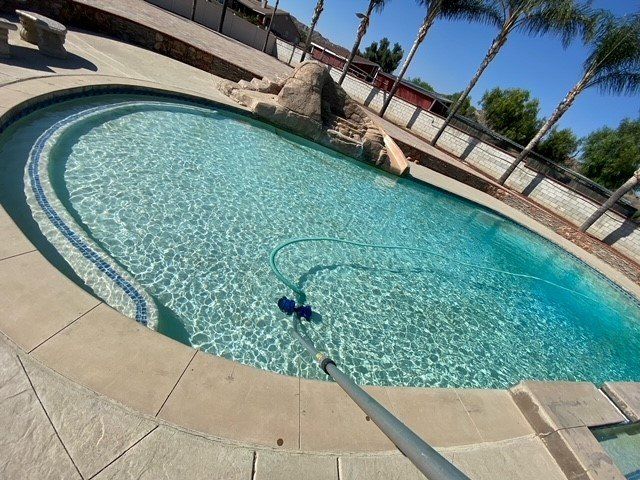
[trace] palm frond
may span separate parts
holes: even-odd
[[[630,16],[618,19],[610,15],[602,14],[599,19],[599,24],[592,45],[592,51],[585,62],[584,66],[585,72],[592,76],[588,86],[597,86],[601,91],[616,94],[632,94],[640,91],[640,15]]]
[[[390,0],[370,0],[374,5],[374,6],[373,10],[379,13],[384,9],[386,5]]]
[[[580,36],[586,41],[592,37],[595,22],[593,12],[589,2],[579,2],[575,0],[522,0],[528,9],[523,12],[519,25],[520,30],[532,36],[553,35],[560,38],[564,47],[568,46],[575,37]]]
[[[640,93],[640,68],[638,71],[624,72],[614,72],[596,77],[589,85],[594,85],[599,89],[601,93],[617,95],[635,95]]]
[[[441,17],[454,20],[468,20],[491,25],[500,26],[503,22],[503,18],[502,9],[499,3],[491,0],[441,0]]]

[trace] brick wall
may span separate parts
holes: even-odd
[[[530,197],[531,199],[574,224],[579,226],[598,208],[598,204],[564,185],[521,164],[507,182],[507,186]],[[469,135],[452,127],[447,128],[438,143],[439,147],[495,179],[499,178],[514,159],[512,155],[494,146],[484,143]],[[634,259],[640,262],[640,231],[635,223],[610,210],[589,229],[589,233]],[[442,118],[432,113],[416,107],[403,100],[394,98],[387,110],[385,118],[403,127],[411,130],[428,140],[432,139],[444,122]],[[348,75],[342,85],[352,98],[375,111],[381,108],[384,98],[383,92],[360,80]],[[334,69],[330,73],[335,80],[339,77],[340,72]]]

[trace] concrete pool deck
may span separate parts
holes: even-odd
[[[89,294],[61,274],[31,245],[4,209],[0,210],[0,332],[0,392],[2,432],[9,432],[0,442],[0,475],[9,478],[205,478],[246,479],[357,479],[422,478],[335,384],[273,374],[199,352],[134,323]],[[588,427],[624,422],[625,416],[597,389],[589,383],[526,383],[510,391],[370,387],[371,394],[474,479],[509,479],[620,478],[589,439]],[[166,58],[107,39],[77,33],[91,48],[78,42],[77,56],[104,43],[113,57],[96,58],[97,71],[74,74],[66,69],[29,79],[28,68],[0,87],[0,116],[56,92],[130,85],[200,96],[223,103],[228,102],[212,86],[213,76]],[[420,166],[413,166],[412,175],[434,185],[483,204],[554,239],[554,233],[492,197]],[[626,398],[637,398],[638,383],[624,388]],[[605,268],[603,263],[571,244],[579,255]],[[124,70],[136,78],[121,77]],[[188,77],[190,89],[181,88]],[[67,37],[75,43],[75,31]]]

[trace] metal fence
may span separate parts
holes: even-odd
[[[598,203],[602,203],[612,195],[611,191],[586,177],[537,153],[532,152],[525,161],[528,167],[535,171],[553,179],[569,188]],[[457,114],[451,122],[452,126],[474,137],[483,142],[494,146],[509,153],[517,155],[523,151],[523,146],[493,131],[477,122]],[[638,210],[625,199],[621,199],[614,205],[613,210],[628,218],[633,217]]]

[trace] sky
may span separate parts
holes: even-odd
[[[476,106],[485,91],[492,88],[523,88],[531,91],[532,96],[540,100],[541,116],[548,116],[581,76],[583,63],[589,51],[578,39],[565,51],[559,39],[551,37],[530,37],[515,31],[497,57],[485,72],[471,94],[473,102]],[[408,77],[420,76],[441,93],[450,93],[463,90],[476,71],[497,31],[494,26],[439,20],[431,29],[409,68]],[[613,96],[601,93],[594,87],[583,92],[558,124],[562,128],[570,127],[580,138],[604,126],[616,127],[623,118],[640,118],[640,96]],[[408,52],[425,15],[425,9],[414,0],[390,0],[382,13],[374,13],[368,32],[361,45],[361,49],[385,36],[393,43],[398,42]],[[369,0],[325,0],[325,7],[316,29],[332,41],[351,50],[359,21],[354,13],[365,11]],[[289,11],[305,24],[310,24],[316,0],[280,0],[280,8]],[[640,11],[640,0],[593,0],[593,7],[606,8],[619,16]]]

